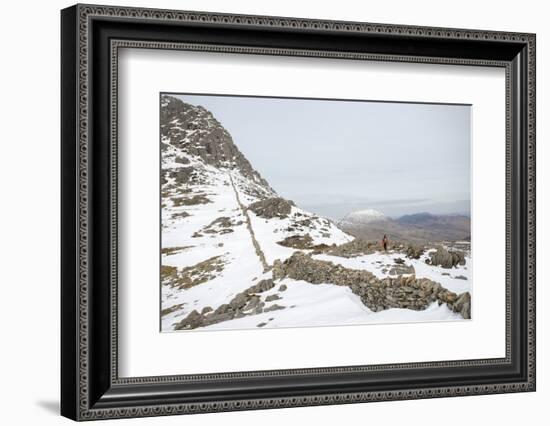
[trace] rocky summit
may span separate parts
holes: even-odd
[[[244,176],[268,188],[270,186],[251,165],[234,143],[232,137],[216,118],[207,110],[201,106],[194,106],[184,102],[174,96],[162,95],[161,100],[160,126],[161,134],[161,147],[166,150],[171,146],[175,148],[178,153],[185,154],[199,158],[205,163],[214,167],[236,169]],[[185,164],[186,157],[176,157],[175,161],[179,161]]]

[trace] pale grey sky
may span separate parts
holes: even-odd
[[[301,207],[327,217],[337,219],[354,210],[373,208],[393,217],[418,212],[470,214],[470,146],[471,106],[458,105],[298,99],[199,95],[177,95],[182,101],[195,105],[201,105],[211,111],[232,136],[235,143],[255,168],[281,196],[293,200]]]

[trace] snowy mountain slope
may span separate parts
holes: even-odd
[[[294,250],[276,243],[292,235],[310,235],[314,244],[346,242],[352,239],[330,222],[293,206],[288,216],[265,219],[246,209],[255,202],[278,197],[267,183],[250,165],[234,144],[229,134],[213,116],[203,108],[186,104],[171,96],[163,96],[161,104],[162,185],[162,330],[171,330],[178,321],[194,310],[213,309],[230,301],[232,297],[269,275],[263,273],[274,260],[290,256]]]
[[[287,260],[299,251],[314,254],[349,242],[355,239],[328,220],[306,211],[279,196],[241,153],[229,134],[210,112],[201,107],[188,104],[172,96],[163,95],[161,101],[161,202],[162,206],[161,263],[161,331],[193,329],[221,329],[359,324],[371,322],[441,320],[462,318],[445,305],[432,306],[422,311],[406,309],[388,309],[382,312],[374,312],[348,287],[331,284],[316,284],[287,277],[273,280],[273,264]],[[327,254],[317,254],[324,259],[362,269],[373,266],[373,262],[362,264],[358,258],[348,259]]]

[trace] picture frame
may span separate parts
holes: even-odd
[[[88,5],[76,5],[61,11],[62,92],[61,141],[62,248],[61,283],[61,414],[74,420],[86,420],[306,406],[535,391],[535,49],[535,34],[257,16]],[[118,284],[118,176],[117,172],[118,98],[118,51],[123,48],[170,50],[188,49],[281,57],[286,55],[345,60],[497,67],[506,70],[506,229],[502,229],[506,243],[506,337],[504,357],[494,358],[366,365],[329,365],[319,368],[218,372],[213,365],[211,374],[119,377]]]

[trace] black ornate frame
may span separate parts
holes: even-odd
[[[62,287],[61,291],[62,339],[61,414],[75,420],[82,420],[347,403],[527,391],[535,391],[535,35],[530,34],[237,15],[86,5],[77,5],[61,11],[62,42],[62,152]],[[375,60],[503,67],[506,71],[506,191],[507,201],[506,224],[506,354],[505,358],[389,365],[332,367],[313,369],[262,371],[185,376],[119,378],[117,364],[117,79],[118,49],[122,47],[211,51],[273,55],[291,55],[363,60]]]

